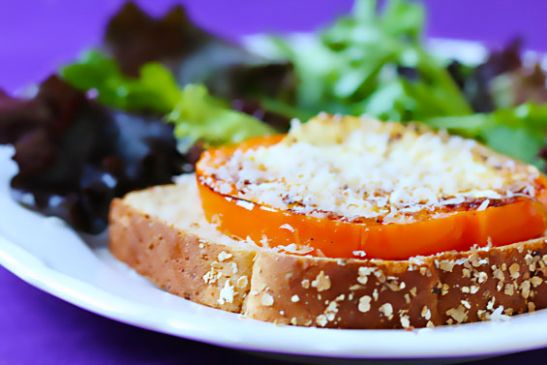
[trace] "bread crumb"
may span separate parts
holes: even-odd
[[[409,268],[409,271],[413,271],[414,270],[414,266],[418,266],[418,267],[425,264],[425,257],[423,256],[412,256],[414,257],[410,257],[408,260],[412,269]]]
[[[530,272],[536,271],[537,263],[538,262],[540,258],[535,256],[532,256],[529,252],[525,257],[525,261],[528,266]]]
[[[526,299],[530,296],[531,290],[531,284],[529,280],[526,280],[522,282],[520,286],[522,298]]]
[[[452,272],[454,265],[455,267],[455,262],[452,260],[440,260],[442,261],[438,262],[438,268],[446,272]]]
[[[509,272],[511,276],[512,279],[518,279],[520,275],[520,265],[517,263],[513,263],[509,268]]]
[[[470,278],[471,276],[471,270],[470,270],[467,268],[463,268],[462,270],[462,274],[463,278]]]
[[[223,305],[226,303],[233,303],[234,295],[234,287],[230,284],[229,280],[226,280],[224,286],[220,291],[218,300],[218,304]]]
[[[429,321],[431,318],[431,310],[427,307],[429,306],[425,306],[422,308],[421,315],[424,319]]]
[[[533,287],[537,287],[543,283],[543,279],[541,277],[535,276],[530,279],[530,280]]]
[[[296,303],[300,301],[300,300],[299,296],[295,294],[295,296],[294,294],[291,298],[291,302]]]
[[[452,308],[446,311],[446,315],[447,315],[453,318],[457,323],[461,323],[464,322],[467,318],[467,312],[464,307],[461,305],[456,308]]]
[[[225,251],[221,251],[218,255],[218,261],[220,262],[224,262],[226,260],[230,259],[233,255]]]
[[[357,282],[363,285],[365,285],[368,281],[368,276],[373,273],[376,269],[377,268],[371,267],[359,267],[358,270],[358,275]]]
[[[331,285],[331,281],[329,276],[325,275],[324,271],[320,271],[320,272],[315,279],[311,282],[311,286],[317,289],[318,292],[321,292],[330,289]]]
[[[449,285],[445,283],[443,283],[441,287],[441,295],[443,296],[447,294],[448,294],[448,293],[450,289]]]
[[[203,275],[202,279],[203,279],[206,284],[213,284],[218,281],[218,280],[222,275],[222,273],[218,271],[214,265],[214,262],[213,262],[209,271]]]
[[[492,266],[493,274],[494,278],[499,279],[497,280],[503,281],[505,280],[505,276],[502,270],[501,270],[494,265]]]
[[[473,267],[479,267],[479,266],[488,264],[489,261],[487,257],[481,259],[479,255],[475,252],[474,252],[470,255],[469,260],[469,261]]]
[[[374,301],[378,301],[379,296],[378,289],[375,288],[372,294]]]
[[[406,288],[406,283],[404,282],[397,282],[397,279],[389,281],[386,285],[391,289],[391,290],[396,292],[399,291],[400,291]]]
[[[383,303],[379,308],[380,313],[381,313],[390,320],[393,318],[393,308],[391,304],[389,303]]]
[[[488,274],[485,272],[478,272],[474,274],[475,279],[476,277],[477,283],[481,284],[485,282],[488,278]]]
[[[322,314],[316,317],[316,324],[322,327],[325,327],[327,325],[328,321],[326,315]]]
[[[264,306],[272,306],[274,302],[274,298],[268,293],[263,293],[261,297],[261,304]]]
[[[405,329],[411,328],[410,327],[410,319],[408,315],[406,314],[400,314],[400,320],[401,326]]]
[[[332,321],[334,320],[336,315],[338,312],[338,304],[337,300],[335,300],[330,302],[325,310],[325,314],[327,318],[328,321]]]
[[[310,281],[307,279],[303,279],[301,282],[302,287],[306,289],[308,289],[310,286]]]
[[[371,308],[371,305],[370,305],[372,298],[366,294],[359,299],[358,310],[363,313],[364,313],[368,312]]]

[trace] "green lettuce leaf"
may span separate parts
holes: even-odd
[[[273,129],[260,121],[246,114],[232,110],[222,100],[212,97],[204,86],[190,84],[182,90],[181,97],[173,110],[167,115],[167,120],[175,125],[175,135],[181,142],[181,148],[184,149],[199,140],[203,141],[210,145],[217,145],[240,142],[248,138],[273,133]]]
[[[540,105],[528,103],[516,107],[499,109],[492,113],[475,114],[467,116],[433,118],[426,121],[428,125],[479,140],[500,152],[532,164],[543,170],[547,168],[545,161],[540,158],[540,152],[547,144],[547,104]]]
[[[80,60],[61,69],[61,76],[72,85],[80,90],[96,92],[99,103],[113,108],[134,112],[155,113],[166,116],[166,121],[175,124],[175,135],[179,141],[179,145],[186,149],[199,140],[207,145],[217,145],[240,142],[246,138],[273,133],[273,129],[259,120],[247,114],[232,110],[226,102],[209,94],[205,86],[198,84],[191,84],[180,89],[170,71],[164,66],[158,63],[146,63],[140,69],[138,77],[134,78],[124,75],[114,60],[97,51],[91,51],[84,54]]]
[[[116,62],[107,56],[97,51],[87,51],[77,62],[63,67],[60,71],[61,77],[80,90],[92,90],[97,93],[97,97],[100,103],[111,107],[128,111],[152,112],[165,114],[172,110],[180,97],[180,91],[170,71],[158,63],[148,63],[142,66],[137,78],[128,77],[121,72]]]
[[[357,0],[352,14],[338,19],[335,23],[318,34],[316,41],[303,44],[288,41],[278,38],[271,39],[271,44],[279,56],[289,60],[294,64],[299,83],[296,94],[296,105],[301,114],[312,115],[322,111],[359,115],[366,114],[380,118],[403,121],[422,120],[438,116],[453,115],[469,115],[472,111],[464,96],[441,62],[426,51],[422,39],[425,12],[423,6],[413,2],[401,0],[388,1],[382,12],[377,12],[377,0]],[[288,110],[278,103],[281,110]]]

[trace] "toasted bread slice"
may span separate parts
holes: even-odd
[[[177,184],[135,192],[113,202],[110,217],[110,249],[114,255],[165,290],[201,304],[241,314],[246,317],[283,324],[337,328],[413,328],[463,323],[502,318],[547,307],[547,237],[499,247],[461,252],[449,252],[401,261],[362,259],[338,259],[292,255],[234,240],[221,234],[204,219],[193,175],[189,175]]]

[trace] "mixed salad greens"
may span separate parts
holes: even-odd
[[[445,64],[427,49],[423,34],[425,19],[424,8],[419,3],[400,0],[388,1],[382,12],[377,12],[377,2],[373,0],[361,0],[356,2],[353,13],[340,19],[317,34],[317,41],[307,45],[295,45],[281,38],[270,39],[279,56],[294,63],[297,77],[296,100],[275,101],[280,110],[287,110],[289,105],[295,112],[293,116],[308,117],[322,111],[357,115],[366,114],[384,120],[407,121],[419,121],[436,128],[443,128],[455,133],[474,138],[501,152],[533,164],[545,170],[546,164],[540,153],[547,143],[547,76],[538,63],[529,66],[522,63],[520,42],[516,41],[500,53],[493,53],[482,65],[466,66],[454,61]]]
[[[103,44],[63,67],[39,85],[37,93],[31,98],[14,97],[0,91],[0,144],[13,144],[19,172],[11,181],[13,196],[22,204],[45,214],[61,217],[82,232],[96,233],[105,229],[110,201],[132,190],[170,182],[174,175],[193,171],[193,165],[203,148],[241,141],[249,137],[287,131],[292,118],[306,119],[322,111],[357,115],[366,114],[385,120],[418,121],[481,141],[499,151],[547,170],[547,73],[535,62],[523,61],[520,41],[513,41],[506,49],[491,53],[480,65],[464,65],[455,60],[442,60],[430,51],[424,38],[425,10],[419,3],[402,0],[390,0],[381,11],[375,0],[357,0],[353,12],[314,34],[305,45],[281,37],[265,36],[262,41],[274,51],[272,57],[264,57],[208,33],[191,22],[182,7],[176,6],[160,19],[152,18],[133,3],[127,3],[110,20],[105,31]]]
[[[157,113],[164,116],[166,121],[175,124],[175,135],[181,142],[180,149],[184,151],[200,140],[210,145],[217,145],[225,143],[236,143],[251,137],[275,132],[271,127],[250,115],[234,110],[223,100],[210,95],[206,87],[201,84],[188,84],[181,88],[177,84],[171,72],[164,66],[159,63],[151,62],[141,66],[138,77],[129,77],[123,74],[114,60],[97,51],[90,51],[85,54],[80,61],[66,66],[60,70],[61,77],[75,87],[84,91],[93,90],[99,103],[106,106],[131,112],[142,112]]]

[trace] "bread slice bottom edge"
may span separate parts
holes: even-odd
[[[499,247],[461,252],[449,252],[401,261],[354,259],[335,259],[290,255],[236,241],[222,235],[206,222],[201,209],[193,177],[189,175],[178,184],[157,187],[133,193],[113,202],[110,214],[109,247],[113,255],[146,277],[160,288],[195,302],[231,312],[240,313],[245,317],[282,324],[336,328],[374,329],[419,328],[498,319],[547,307],[547,237]]]

